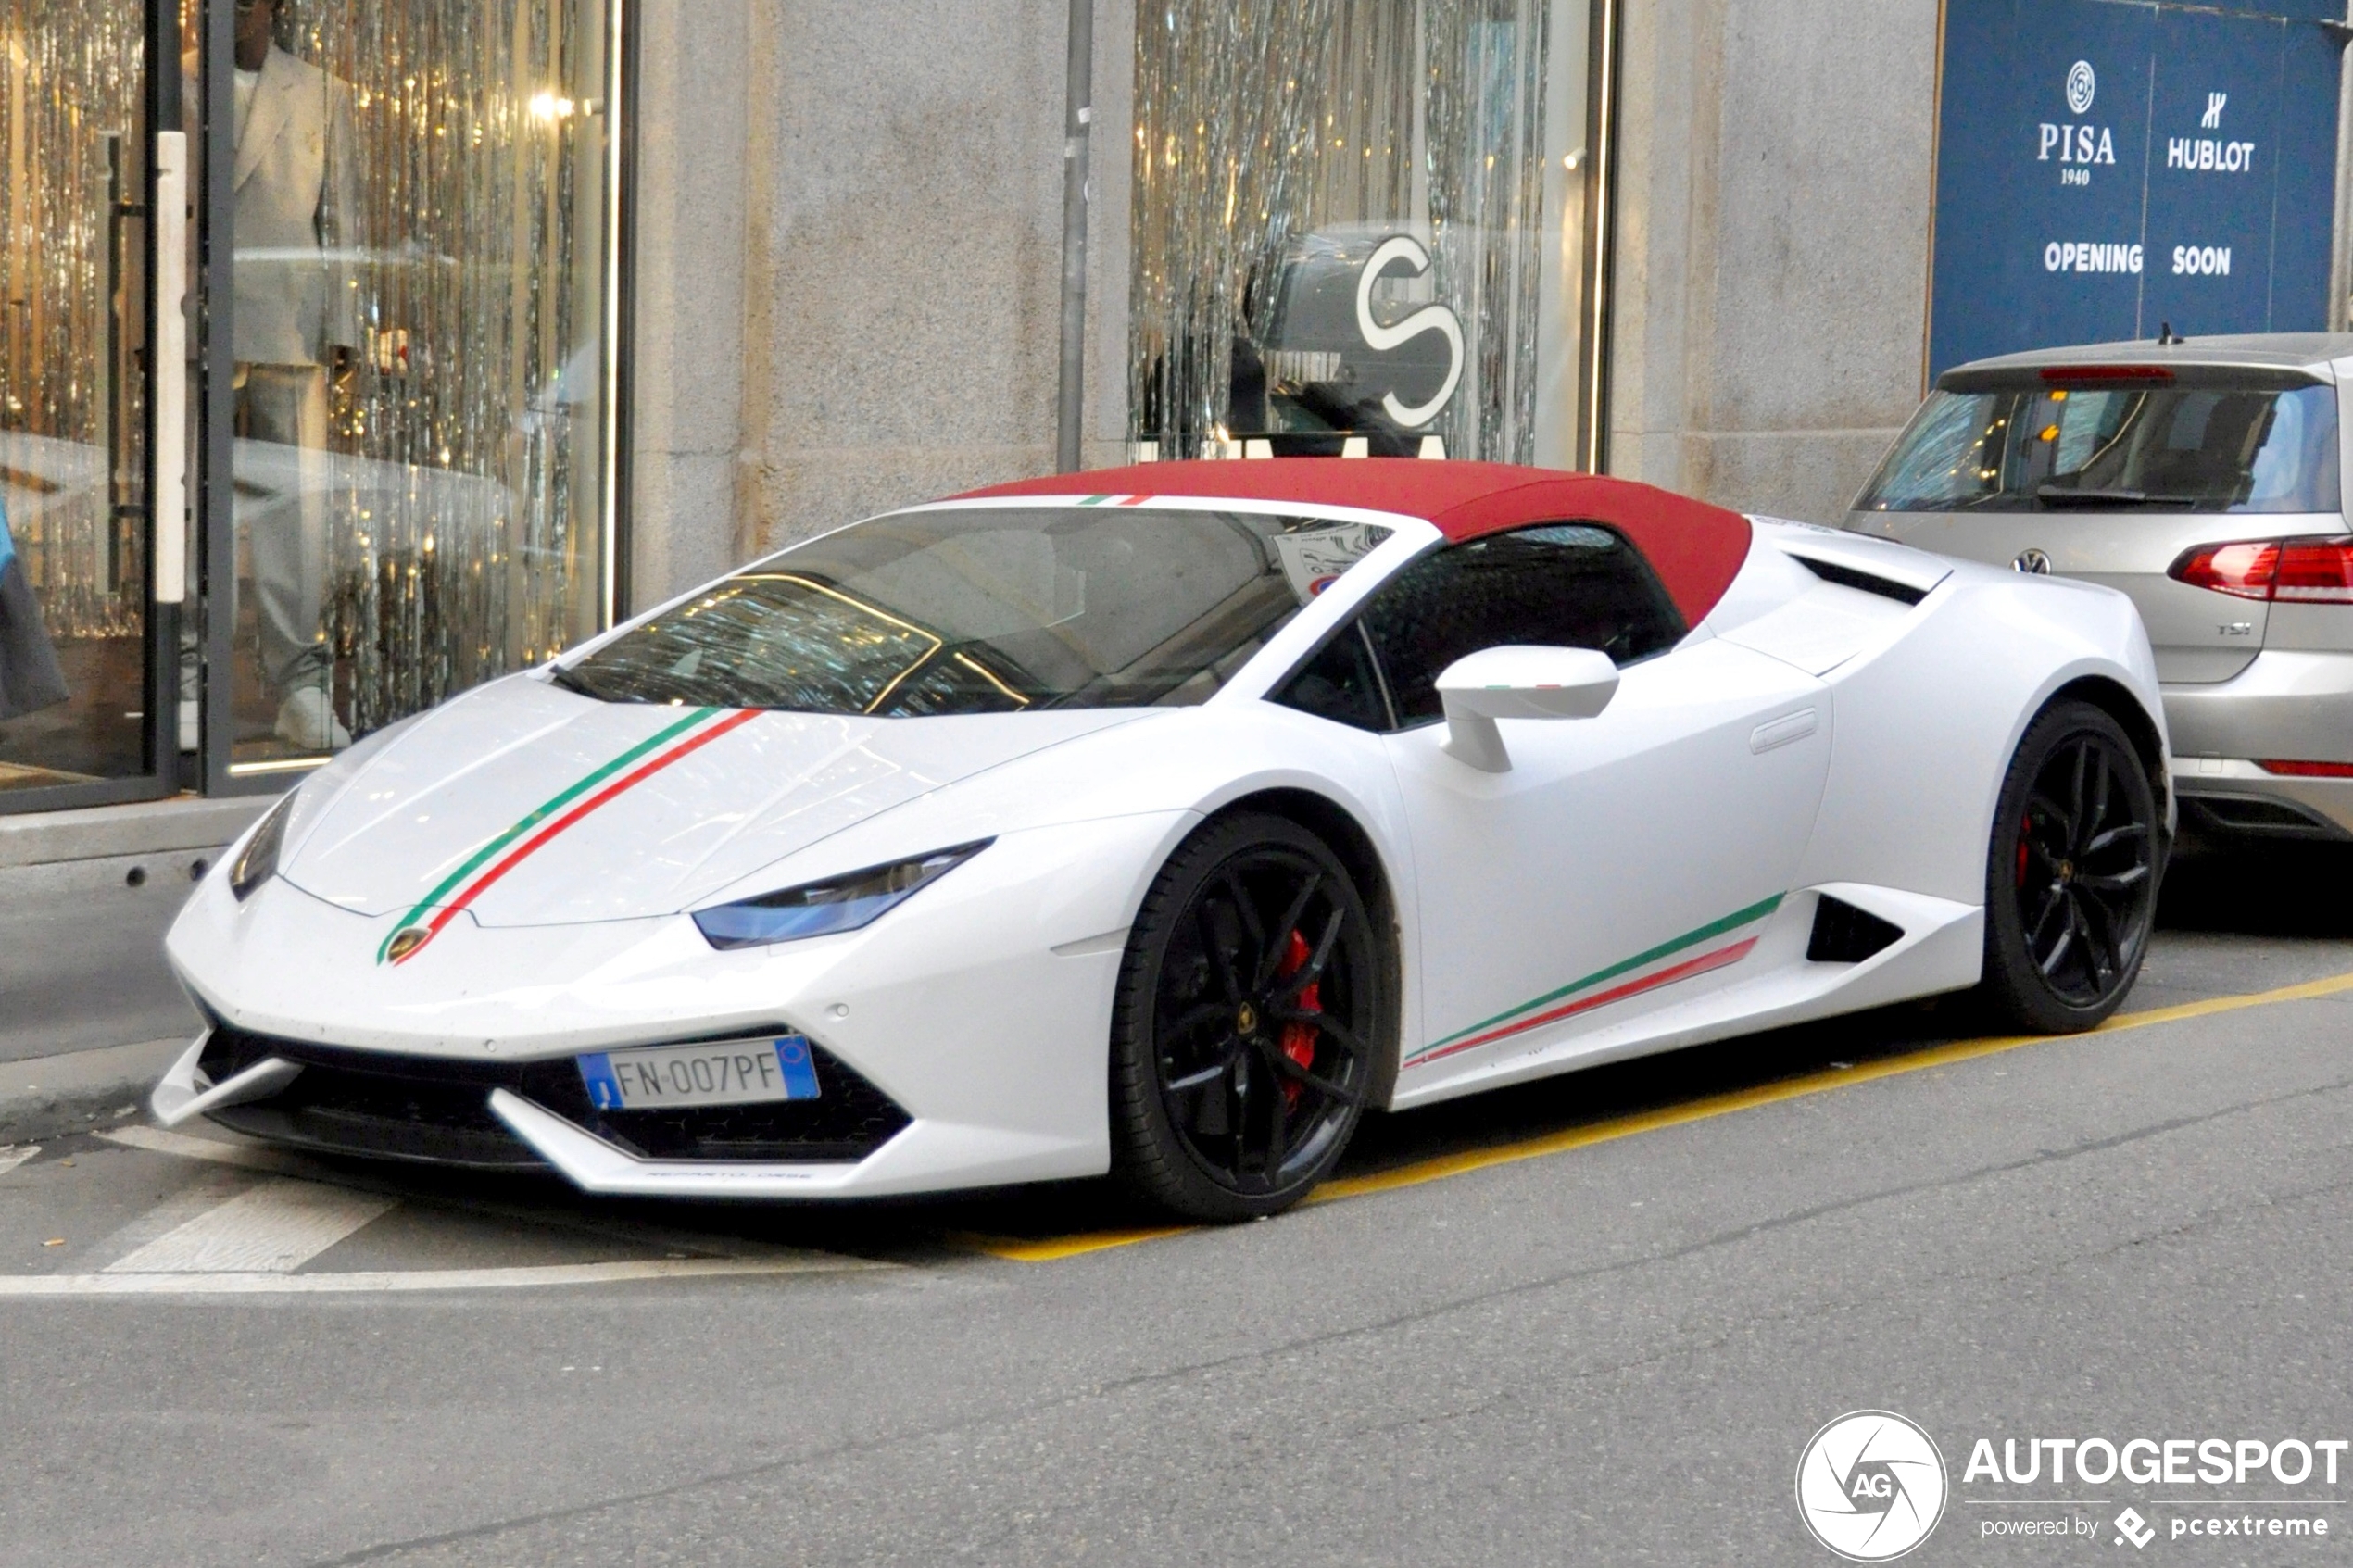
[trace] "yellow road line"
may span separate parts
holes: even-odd
[[[1390,1170],[1327,1182],[1305,1199],[1312,1204],[1364,1197],[1573,1150],[1882,1079],[2082,1035],[2029,1035],[1961,1040],[1847,1068],[1832,1069],[1564,1130],[1554,1134],[1421,1160]],[[2219,997],[2114,1017],[2089,1034],[2110,1034],[2284,1003],[2353,993],[2353,972],[2262,992]],[[1187,1233],[1199,1227],[1178,1226],[1080,1234],[1036,1240],[989,1236],[957,1236],[955,1244],[996,1257],[1025,1262],[1047,1262]]]
[[[1185,1234],[1202,1228],[1191,1225],[1173,1226],[1086,1233],[1032,1240],[1000,1236],[958,1234],[945,1238],[950,1246],[1007,1260],[1025,1262],[1047,1262]]]

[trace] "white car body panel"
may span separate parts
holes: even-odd
[[[1582,1014],[1475,1047],[1447,1039],[1575,980],[1790,888],[1813,825],[1832,746],[1828,689],[1787,665],[1720,640],[1625,669],[1617,700],[1597,719],[1578,722],[1499,720],[1514,767],[1502,775],[1477,771],[1442,754],[1443,726],[1428,727],[1380,739],[1399,775],[1418,866],[1419,919],[1424,934],[1429,1059],[1406,1051],[1403,1087],[1419,1095],[1428,1073],[1440,1081],[1473,1075],[1481,1062],[1589,1028]],[[1756,733],[1780,720],[1809,715],[1816,721],[1794,743],[1755,748]]]
[[[686,1196],[879,1196],[1101,1173],[1111,1161],[1105,1056],[1126,933],[1161,867],[1195,827],[1233,803],[1278,792],[1315,797],[1355,824],[1379,869],[1396,922],[1402,1066],[1390,1103],[1403,1109],[1590,1063],[1970,985],[1979,974],[1987,835],[1999,783],[2026,724],[2054,691],[2087,676],[2121,687],[2163,736],[2153,659],[2129,601],[2111,591],[1957,565],[1895,546],[1757,520],[1746,566],[1676,650],[1623,669],[1617,696],[1597,719],[1499,721],[1513,771],[1486,774],[1442,754],[1443,724],[1374,735],[1264,700],[1385,578],[1440,537],[1425,521],[1310,506],[1172,500],[1154,505],[1333,515],[1398,532],[1301,612],[1202,706],[923,720],[760,713],[578,826],[400,964],[381,958],[412,908],[482,845],[585,771],[675,720],[676,709],[595,702],[546,684],[546,671],[492,684],[359,746],[307,784],[288,817],[278,874],[240,903],[222,866],[199,887],[169,937],[170,961],[210,1016],[246,1034],[418,1060],[541,1062],[604,1049],[785,1029],[805,1035],[903,1108],[910,1124],[860,1160],[797,1163],[642,1160],[506,1089],[490,1108],[520,1139],[588,1191]],[[690,912],[982,839],[991,846],[859,932],[715,951]],[[1825,895],[1900,926],[1902,939],[1859,964],[1808,962],[1807,932]],[[157,1092],[157,1110],[182,1115],[203,1092],[199,1041]],[[1899,596],[1827,583],[1798,556],[1893,583]],[[1478,1042],[1480,1022],[1516,1008],[1503,1036]],[[1674,946],[1736,915],[1715,941]]]
[[[1148,709],[1104,710],[1032,715],[955,716],[916,721],[769,712],[719,747],[694,754],[646,788],[622,797],[573,828],[566,860],[530,859],[472,907],[479,924],[506,926],[621,920],[688,909],[759,869],[907,800],[1036,750],[1143,717]],[[287,879],[331,904],[368,915],[397,914],[416,905],[484,842],[591,771],[677,721],[672,709],[602,703],[521,676],[446,708],[429,745],[412,732],[369,759],[305,821],[288,863]],[[727,797],[731,809],[679,811],[679,803]],[[578,876],[571,856],[604,868],[595,879]]]

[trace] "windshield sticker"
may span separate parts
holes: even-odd
[[[1292,591],[1303,606],[1329,587],[1343,573],[1390,536],[1390,529],[1366,524],[1346,523],[1305,533],[1276,534],[1271,539]]]

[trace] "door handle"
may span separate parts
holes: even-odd
[[[1817,733],[1818,725],[1817,709],[1809,708],[1769,721],[1755,728],[1749,738],[1752,753],[1760,755],[1776,748],[1807,738]]]
[[[155,470],[152,512],[153,600],[159,605],[179,605],[185,598],[188,475],[186,429],[188,389],[185,305],[188,284],[187,222],[189,180],[187,134],[178,131],[159,132],[156,138],[154,354],[152,358]]]

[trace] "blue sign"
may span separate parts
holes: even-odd
[[[2326,326],[2341,45],[2325,22],[2343,15],[2340,0],[2204,1],[2196,7],[2142,0],[1947,0],[1935,215],[1931,373],[1970,360],[2034,347],[2155,336],[2167,324],[2178,334],[2322,330]]]

